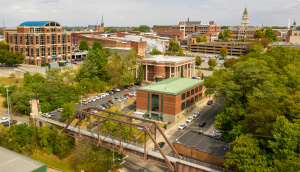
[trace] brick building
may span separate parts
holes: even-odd
[[[239,26],[233,26],[229,28],[231,30],[232,34],[231,38],[235,40],[238,40],[246,38],[249,39],[254,39],[254,35],[255,31],[261,29],[261,27],[259,26],[255,26],[249,25],[249,17],[247,9],[246,5],[242,16],[241,25]]]
[[[300,31],[298,30],[288,30],[286,33],[286,37],[285,41],[288,43],[295,43],[293,44],[298,43],[299,45],[300,41]]]
[[[183,74],[184,78],[192,78],[192,76],[195,76],[195,58],[193,57],[185,57],[173,56],[155,55],[157,56],[152,56],[147,58],[141,59],[140,62],[143,66],[144,72],[144,80],[147,81],[158,81],[174,77],[180,77],[181,75],[181,70],[183,70]]]
[[[139,112],[145,113],[144,117],[160,121],[167,122],[171,122],[175,123],[181,119],[183,115],[187,113],[193,109],[195,104],[204,97],[203,90],[205,89],[201,86],[203,85],[203,80],[173,77],[168,79],[145,86],[141,87],[137,90],[136,107],[136,111]]]
[[[62,26],[58,22],[52,21],[28,21],[30,22],[25,22],[16,27],[12,27],[4,29],[5,40],[9,45],[9,51],[18,51],[24,55],[26,64],[32,64],[41,65],[41,63],[50,63],[56,61],[64,60],[72,58],[71,43],[71,33],[62,31]]]
[[[189,17],[187,21],[181,21],[177,24],[179,25],[160,26],[156,25],[153,26],[153,31],[159,34],[164,35],[171,35],[173,36],[175,32],[177,34],[175,35],[181,36],[180,32],[182,32],[184,33],[184,37],[179,39],[183,39],[190,35],[194,34],[192,33],[206,34],[218,32],[221,32],[221,26],[216,25],[216,22],[212,21],[209,22],[209,24],[204,24],[200,21],[191,21],[190,22]]]

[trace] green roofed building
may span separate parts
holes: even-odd
[[[2,147],[0,147],[0,171],[7,172],[45,172],[47,171],[47,167],[46,164],[42,163],[22,155]]]
[[[204,97],[203,93],[206,89],[202,86],[203,84],[203,80],[196,79],[180,78],[174,77],[168,79],[145,86],[138,89],[137,91],[136,108],[137,112],[141,112],[145,113],[144,117],[152,119],[159,121],[168,122],[176,122],[182,118],[184,114],[185,114],[193,109],[195,103],[196,103]]]

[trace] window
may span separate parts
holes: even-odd
[[[17,44],[17,34],[15,34],[14,37],[15,44]]]
[[[199,96],[199,100],[203,99],[202,98],[202,93],[200,93]]]
[[[12,35],[10,35],[10,43],[12,43]]]
[[[31,34],[30,39],[30,44],[33,44],[33,36]]]
[[[195,102],[198,102],[198,95],[196,95],[195,98]]]
[[[29,56],[30,52],[29,51],[29,47],[26,47],[26,56]]]
[[[70,46],[68,46],[68,54],[70,54]]]
[[[31,57],[33,57],[33,48],[31,48]]]
[[[185,98],[185,93],[183,93],[182,96],[182,100],[186,99]]]
[[[198,91],[198,87],[195,88],[195,93],[199,92]]]
[[[70,42],[70,35],[68,35],[68,42]]]
[[[154,111],[158,111],[159,107],[159,95],[153,94],[152,95],[152,99],[151,106],[152,104],[151,110]]]
[[[189,92],[188,90],[186,98],[187,97],[191,96],[190,95],[190,90]]]
[[[55,28],[53,28],[52,27],[51,32],[55,32]]]
[[[45,41],[44,43],[45,39],[44,41],[45,37],[43,34],[40,36],[40,43],[41,45],[45,45]]]
[[[56,54],[56,45],[53,45],[52,48],[52,56],[55,56]]]
[[[202,86],[199,86],[199,92],[203,91],[202,90]]]
[[[59,34],[58,37],[58,43],[60,43],[60,39],[61,39]]]
[[[58,53],[60,56],[61,52],[61,47],[58,47]]]
[[[15,45],[15,51],[18,51],[18,45]]]
[[[194,93],[194,89],[192,90],[191,91],[191,95],[195,94]]]
[[[50,41],[50,36],[47,36],[47,42],[49,45]]]
[[[41,48],[41,56],[45,56],[45,47],[43,45]]]
[[[191,104],[195,103],[194,102],[194,98],[191,98]]]
[[[51,40],[52,44],[56,44],[56,35],[54,34],[51,35],[52,39],[51,37],[52,42]]]
[[[22,54],[23,52],[23,48],[21,46],[20,51]]]
[[[22,37],[24,36],[20,35],[19,37],[20,41],[20,44],[22,44]]]
[[[49,46],[48,49],[48,56],[50,56],[50,51],[51,51]]]
[[[36,56],[39,57],[39,48],[36,48]]]
[[[181,105],[181,111],[185,109],[185,103],[184,101]]]
[[[187,100],[186,103],[186,107],[187,109],[190,105],[190,100]]]
[[[40,37],[36,36],[36,44],[39,44],[39,38]]]

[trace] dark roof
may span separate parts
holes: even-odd
[[[215,25],[216,24],[215,21],[209,21],[209,25]]]
[[[296,21],[294,21],[293,25],[296,26]]]
[[[188,21],[190,22],[185,22],[186,25],[201,25],[202,22],[200,21]]]
[[[209,137],[211,136],[204,135],[194,131],[190,131],[178,139],[179,143],[184,145],[188,147],[193,147],[198,150],[204,152],[221,157],[225,157],[226,152],[230,151],[229,150],[229,143],[220,139]]]

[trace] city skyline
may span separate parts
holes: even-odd
[[[244,10],[244,6],[247,5],[251,25],[278,26],[287,26],[290,18],[291,23],[300,21],[300,13],[298,10],[300,6],[299,0],[286,0],[284,4],[279,0],[266,0],[262,2],[257,0],[247,1],[233,0],[229,0],[225,2],[221,0],[201,1],[191,0],[183,3],[177,0],[172,1],[168,0],[161,2],[158,0],[150,0],[146,2],[141,2],[137,0],[127,0],[126,2],[119,0],[114,1],[90,0],[86,1],[72,0],[32,0],[24,1],[16,0],[7,2],[7,1],[0,0],[6,6],[1,6],[0,15],[5,24],[5,27],[15,26],[20,24],[25,21],[56,21],[60,23],[64,26],[84,26],[96,24],[97,20],[100,21],[103,13],[105,26],[132,26],[147,25],[151,27],[154,25],[165,25],[176,24],[180,21],[185,21],[188,17],[192,20],[201,21],[204,23],[211,21],[216,21],[217,25],[226,25],[224,26],[240,25],[241,20],[241,16]]]

